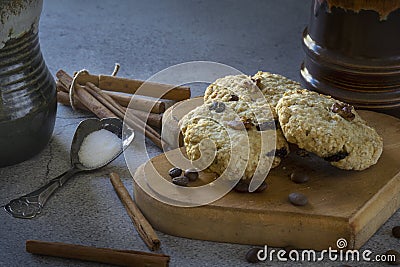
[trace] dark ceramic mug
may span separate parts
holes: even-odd
[[[301,78],[306,88],[327,94],[360,108],[383,112],[400,117],[400,0],[313,0],[309,25],[303,32],[303,47],[306,53],[305,59],[301,67]]]
[[[54,80],[46,66],[41,53],[38,37],[38,25],[42,7],[42,0],[5,0],[0,2],[0,122],[0,167],[16,164],[35,155],[45,147],[51,138],[54,126],[57,106],[55,84]]]

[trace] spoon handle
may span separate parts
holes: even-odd
[[[16,199],[12,200],[4,206],[5,210],[13,216],[17,218],[31,219],[41,212],[42,209],[50,196],[60,187],[64,184],[75,174],[80,171],[74,167],[73,167],[57,177],[52,179],[48,183],[36,190],[28,194]]]

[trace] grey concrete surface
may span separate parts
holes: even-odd
[[[311,1],[285,0],[223,1],[150,0],[146,1],[78,0],[45,0],[40,26],[40,43],[48,66],[53,74],[61,67],[69,73],[86,67],[91,73],[111,73],[115,62],[122,64],[119,76],[141,79],[146,79],[161,70],[175,64],[195,60],[208,60],[227,64],[249,74],[261,69],[282,74],[299,81],[299,67],[303,57],[300,40],[302,31],[307,24]],[[79,175],[49,200],[41,216],[32,220],[14,219],[0,209],[0,266],[106,266],[101,264],[33,255],[25,252],[25,240],[35,239],[122,249],[148,250],[136,232],[108,179],[108,173],[115,171],[119,173],[128,189],[132,192],[131,175],[122,156],[106,168],[92,173]],[[74,112],[68,107],[59,106],[54,134],[47,148],[35,157],[21,164],[0,169],[0,206],[12,199],[29,192],[65,170],[69,163],[69,147],[76,126],[82,119],[92,116],[88,113]],[[193,240],[171,236],[159,232],[162,244],[162,252],[171,255],[171,266],[253,266],[245,261],[244,257],[250,246]],[[396,212],[362,248],[369,249],[378,254],[400,246],[399,240],[392,237],[390,231],[400,220],[400,213]],[[321,263],[265,262],[256,266],[340,266],[340,262],[330,262],[326,260]],[[146,151],[135,151],[138,160],[131,164],[138,166],[147,159]],[[383,266],[387,264],[356,262],[346,264],[354,266]],[[194,86],[194,95],[202,95],[205,86]],[[150,144],[148,153],[151,157],[161,152]]]

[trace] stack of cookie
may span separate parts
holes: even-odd
[[[228,169],[235,175],[240,174],[242,179],[248,181],[258,174],[266,178],[270,169],[278,166],[283,158],[290,152],[288,142],[295,144],[300,148],[313,153],[339,168],[349,170],[363,170],[375,164],[382,153],[383,143],[382,139],[373,128],[369,127],[351,106],[327,96],[302,89],[300,84],[285,77],[267,72],[259,72],[253,76],[242,75],[228,76],[218,79],[206,89],[204,97],[204,104],[188,113],[181,121],[180,125],[188,157],[195,162],[204,157],[210,170],[221,176]]]

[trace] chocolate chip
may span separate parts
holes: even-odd
[[[393,227],[392,231],[392,235],[397,238],[400,238],[400,226],[396,226],[394,227]]]
[[[235,185],[234,190],[239,193],[247,193],[248,191],[249,184],[246,182],[242,180],[241,180]]]
[[[239,97],[238,96],[233,94],[232,96],[231,94],[229,101],[238,101],[239,99]]]
[[[227,126],[233,129],[238,130],[244,129],[244,124],[240,121],[229,121],[228,123],[227,121]]]
[[[337,113],[343,118],[349,121],[351,121],[355,118],[355,114],[353,112],[352,114],[353,106],[350,105],[345,103],[342,104],[338,103],[334,103],[331,108],[331,111],[335,113]]]
[[[198,179],[199,175],[198,170],[194,168],[190,168],[190,169],[185,170],[184,175],[186,177],[191,181],[194,181]]]
[[[339,152],[335,154],[330,156],[324,157],[324,161],[325,160],[329,162],[336,162],[341,160],[345,158],[350,154],[346,152]]]
[[[261,185],[253,192],[258,193],[265,191],[266,190],[268,186],[266,182],[264,180]]]
[[[221,102],[214,102],[210,105],[209,109],[212,110],[216,111],[214,112],[220,113],[224,111],[225,109],[225,104]]]
[[[260,248],[253,248],[251,249],[246,253],[246,257],[245,257],[248,262],[251,263],[255,263],[260,262],[260,261],[258,257],[258,253],[260,250]]]
[[[296,183],[304,183],[308,181],[309,180],[309,176],[308,175],[304,173],[299,171],[296,171],[290,174],[290,176],[291,181],[292,181]]]
[[[169,170],[169,175],[173,178],[180,176],[182,173],[182,169],[181,169],[177,167],[174,167]]]
[[[266,121],[268,122],[264,122],[257,125],[256,128],[259,131],[272,130],[276,128],[275,126],[275,122],[273,121]]]
[[[296,206],[303,206],[307,204],[308,202],[307,198],[304,194],[295,192],[290,194],[289,194],[288,198],[291,203]]]
[[[184,176],[178,176],[180,177],[176,177],[172,179],[172,182],[177,185],[183,186],[187,186],[189,182],[189,178]]]
[[[400,265],[400,253],[397,251],[392,249],[385,252],[386,258],[386,262],[390,265]]]

